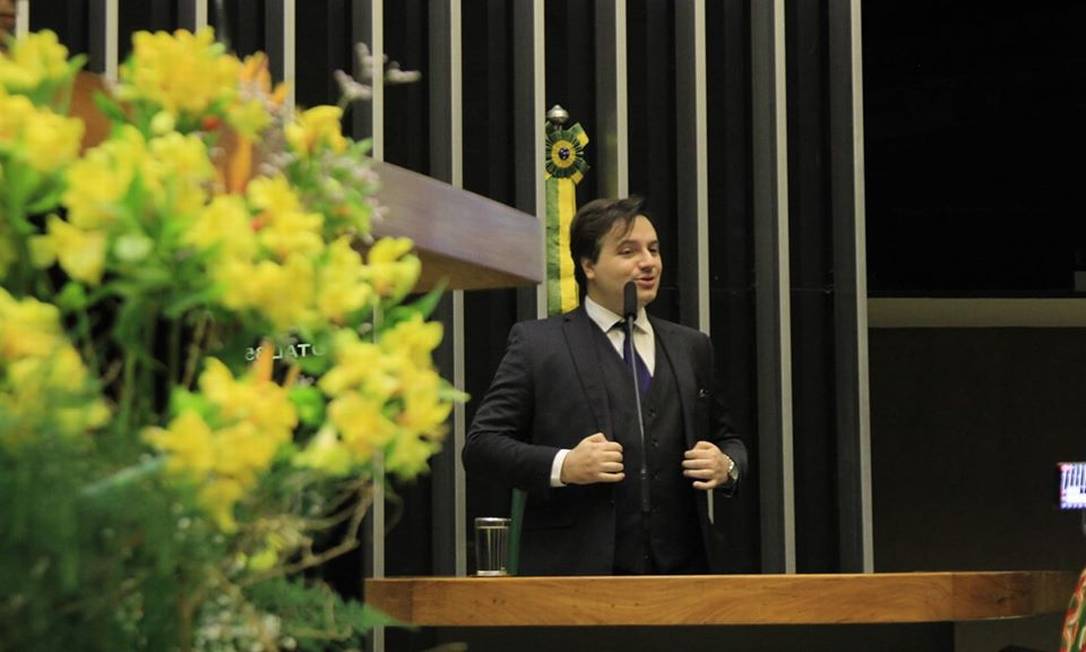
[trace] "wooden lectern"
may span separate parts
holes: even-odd
[[[415,625],[484,627],[489,626],[725,625],[797,625],[947,622],[1024,617],[1065,611],[1078,574],[1056,571],[976,572],[609,577],[508,577],[488,578],[412,577],[365,580],[366,601],[396,618]]]
[[[979,572],[621,577],[517,577],[491,578],[411,577],[366,580],[366,603],[412,625],[431,627],[437,643],[464,644],[473,652],[577,650],[639,652],[661,650],[749,652],[780,650],[811,652],[878,651],[983,652],[1055,650],[1059,635],[1059,615],[1065,610],[1077,576],[1075,572]],[[1003,647],[1026,639],[1024,647]]]

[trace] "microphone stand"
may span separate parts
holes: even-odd
[[[639,379],[636,361],[636,349],[633,338],[633,326],[637,311],[636,287],[633,281],[628,281],[624,288],[624,323],[626,350],[626,357],[632,378],[641,447],[641,455],[639,475],[641,492],[640,501],[641,511],[646,515],[651,511],[650,486],[647,464],[647,454],[644,421],[642,410]]]

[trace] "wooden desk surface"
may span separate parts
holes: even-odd
[[[1065,611],[1078,573],[1058,571],[1012,571],[1008,572],[974,572],[623,577],[519,577],[491,578],[417,577],[365,580],[365,601],[403,621],[422,626],[546,626],[844,624],[961,621],[1021,617]]]

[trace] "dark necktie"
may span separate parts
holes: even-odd
[[[623,321],[615,325],[623,334],[623,344],[622,348],[624,361],[629,367],[629,352],[632,347],[635,359],[634,366],[636,373],[640,394],[643,398],[650,391],[652,380],[652,375],[643,359],[637,351],[636,346],[630,347],[625,340],[625,330]]]

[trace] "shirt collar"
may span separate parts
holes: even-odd
[[[585,311],[591,320],[605,333],[609,332],[615,325],[624,322],[623,318],[619,315],[597,303],[590,296],[585,295],[584,303]],[[647,316],[645,308],[641,306],[634,322],[636,328],[646,333],[652,334],[652,328]]]

